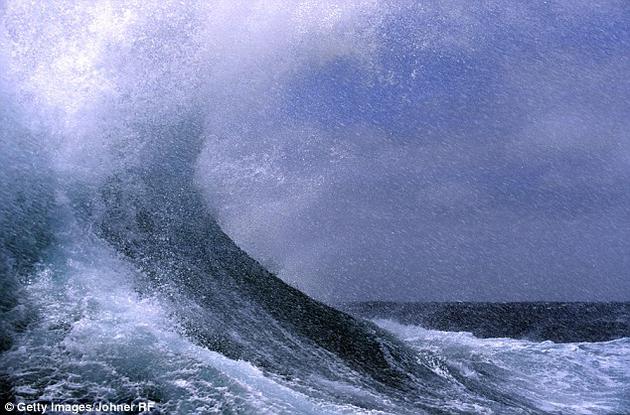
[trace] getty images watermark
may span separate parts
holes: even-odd
[[[115,404],[103,402],[89,404],[84,403],[80,404],[56,403],[52,402],[48,403],[36,402],[38,403],[27,403],[23,402],[13,403],[9,402],[4,405],[4,409],[8,412],[18,412],[39,413],[43,414],[48,413],[73,413],[77,414],[84,413],[119,413],[130,412],[134,413],[150,411],[156,407],[156,403],[149,401],[144,402]]]

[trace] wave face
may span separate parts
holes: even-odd
[[[483,367],[462,367],[460,359],[438,350],[420,350],[394,327],[393,333],[319,303],[281,281],[238,247],[218,226],[215,202],[208,201],[208,183],[200,183],[203,173],[216,167],[212,155],[224,138],[246,133],[248,139],[267,124],[286,82],[306,67],[344,58],[370,70],[369,55],[375,50],[374,37],[396,11],[375,1],[302,3],[276,1],[254,2],[198,2],[140,1],[120,5],[108,2],[8,2],[3,6],[0,39],[0,175],[0,283],[0,369],[0,398],[13,401],[73,403],[155,401],[158,413],[486,413],[517,414],[538,413],[558,408],[551,397],[532,397],[504,387],[513,379],[501,376],[486,384]],[[518,358],[520,351],[511,346],[504,353]],[[561,410],[578,413],[584,409],[565,406]]]

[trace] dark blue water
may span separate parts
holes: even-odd
[[[505,337],[535,341],[574,342],[603,342],[630,336],[630,303],[544,302],[487,303],[477,302],[409,303],[380,302],[351,303],[343,307],[347,311],[365,318],[374,319],[378,318],[393,319],[401,323],[421,326],[426,328],[444,331],[467,331],[480,338]]]

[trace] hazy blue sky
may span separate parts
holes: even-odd
[[[211,168],[204,173],[224,226],[246,249],[277,270],[286,280],[327,301],[367,299],[437,300],[630,300],[630,4],[623,2],[494,2],[411,2],[388,9],[370,28],[370,45],[376,45],[367,60],[346,55],[300,67],[273,89],[281,104],[247,116],[245,126],[227,128],[240,142],[233,146],[210,145],[211,159],[235,167],[233,171]]]

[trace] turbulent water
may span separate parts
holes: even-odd
[[[420,355],[434,353],[444,358],[442,377],[449,377],[454,372],[462,374],[471,382],[480,383],[484,386],[529,403],[536,413],[559,413],[625,414],[630,411],[628,396],[630,338],[624,338],[603,342],[554,343],[550,341],[536,342],[506,338],[496,338],[480,339],[467,332],[445,332],[405,325],[389,320],[375,320],[380,326],[395,333],[414,347]]]
[[[226,147],[239,151],[239,140],[250,140],[272,123],[285,134],[308,130],[277,119],[277,107],[290,79],[305,69],[336,59],[348,60],[377,77],[380,69],[369,58],[380,47],[374,42],[397,16],[395,7],[374,1],[342,2],[132,2],[7,2],[2,4],[0,70],[0,399],[4,402],[87,404],[154,402],[154,413],[271,413],[360,413],[617,414],[630,412],[628,397],[630,344],[627,338],[598,343],[556,343],[503,339],[478,339],[467,333],[439,332],[383,320],[371,322],[342,313],[310,298],[286,284],[245,253],[221,230],[216,214],[221,199],[205,175],[221,168],[256,178],[270,166],[236,168],[220,158]]]

